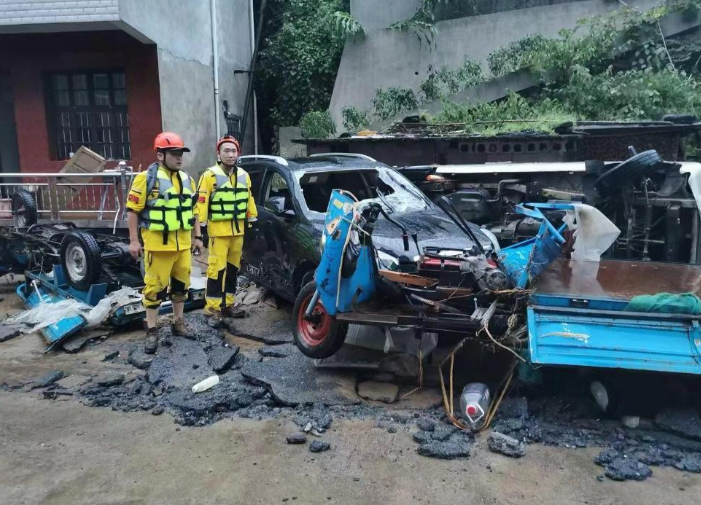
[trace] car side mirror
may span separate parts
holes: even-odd
[[[285,209],[285,205],[286,201],[284,196],[276,196],[272,197],[265,201],[264,208],[274,213],[275,215],[280,216],[291,217],[295,216],[295,212],[293,210]]]

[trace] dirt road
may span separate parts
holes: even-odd
[[[655,476],[642,483],[597,482],[601,469],[592,463],[594,451],[556,449],[531,445],[526,459],[514,460],[488,453],[481,444],[469,460],[440,461],[423,458],[415,453],[415,443],[404,433],[391,435],[368,422],[338,422],[326,438],[333,448],[323,454],[312,454],[303,446],[286,445],[285,436],[294,426],[276,421],[227,420],[205,428],[179,428],[167,417],[136,413],[126,414],[82,406],[74,401],[48,401],[37,399],[36,394],[0,393],[2,417],[0,472],[0,494],[5,505],[26,504],[247,504],[299,503],[304,504],[340,503],[345,504],[469,503],[528,504],[696,504],[701,493],[701,477],[667,469],[655,469]]]
[[[332,427],[322,438],[333,447],[327,453],[311,454],[307,445],[286,445],[285,436],[300,429],[287,417],[270,420],[228,419],[200,428],[177,426],[168,413],[158,416],[140,412],[126,413],[81,405],[77,397],[61,397],[57,400],[44,400],[40,390],[28,391],[0,391],[0,500],[1,504],[111,505],[162,504],[362,504],[461,503],[484,504],[697,504],[701,495],[701,474],[689,474],[666,468],[654,468],[654,476],[643,482],[597,481],[603,470],[592,462],[599,449],[565,449],[528,445],[526,458],[515,460],[491,453],[486,448],[486,436],[479,436],[470,459],[445,461],[421,457],[408,431],[416,428],[408,425],[391,434],[372,420],[334,420]],[[61,352],[45,354],[42,339],[32,334],[0,344],[0,384],[25,384],[54,369],[61,369],[77,380],[109,371],[130,374],[144,373],[130,367],[101,361],[112,348],[140,335],[122,334],[72,355]],[[22,308],[9,289],[4,289],[5,300],[0,306],[0,312],[13,312]]]

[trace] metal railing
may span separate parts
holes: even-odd
[[[123,161],[117,167],[96,173],[0,173],[0,224],[9,224],[13,222],[12,207],[13,195],[20,190],[29,191],[35,206],[38,221],[73,221],[76,225],[90,227],[103,227],[107,225],[114,228],[125,224],[126,204],[127,193],[135,173]]]

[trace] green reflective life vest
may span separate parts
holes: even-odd
[[[169,231],[192,230],[194,226],[194,192],[191,180],[187,173],[183,171],[177,171],[176,174],[179,179],[181,191],[177,192],[171,181],[169,171],[165,168],[154,164],[149,167],[147,177],[147,199],[145,208],[140,215],[140,223],[142,227],[154,231],[163,231],[164,239],[164,244],[167,243]],[[149,200],[148,197],[157,184],[159,197]]]
[[[239,168],[236,169],[236,177],[232,183],[231,176],[230,178],[218,164],[208,169],[216,176],[216,187],[210,196],[208,214],[208,219],[212,221],[237,221],[246,219],[249,194],[249,190],[247,182],[247,173],[243,170]]]

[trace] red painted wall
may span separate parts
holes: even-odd
[[[153,139],[161,129],[160,95],[156,46],[142,44],[124,33],[117,31],[71,33],[0,35],[0,66],[9,69],[14,94],[16,122],[21,172],[58,172],[65,164],[66,160],[52,160],[44,93],[44,73],[71,70],[98,70],[125,69],[128,107],[132,155],[130,163],[137,170],[140,164],[144,168],[154,160],[152,146]]]

